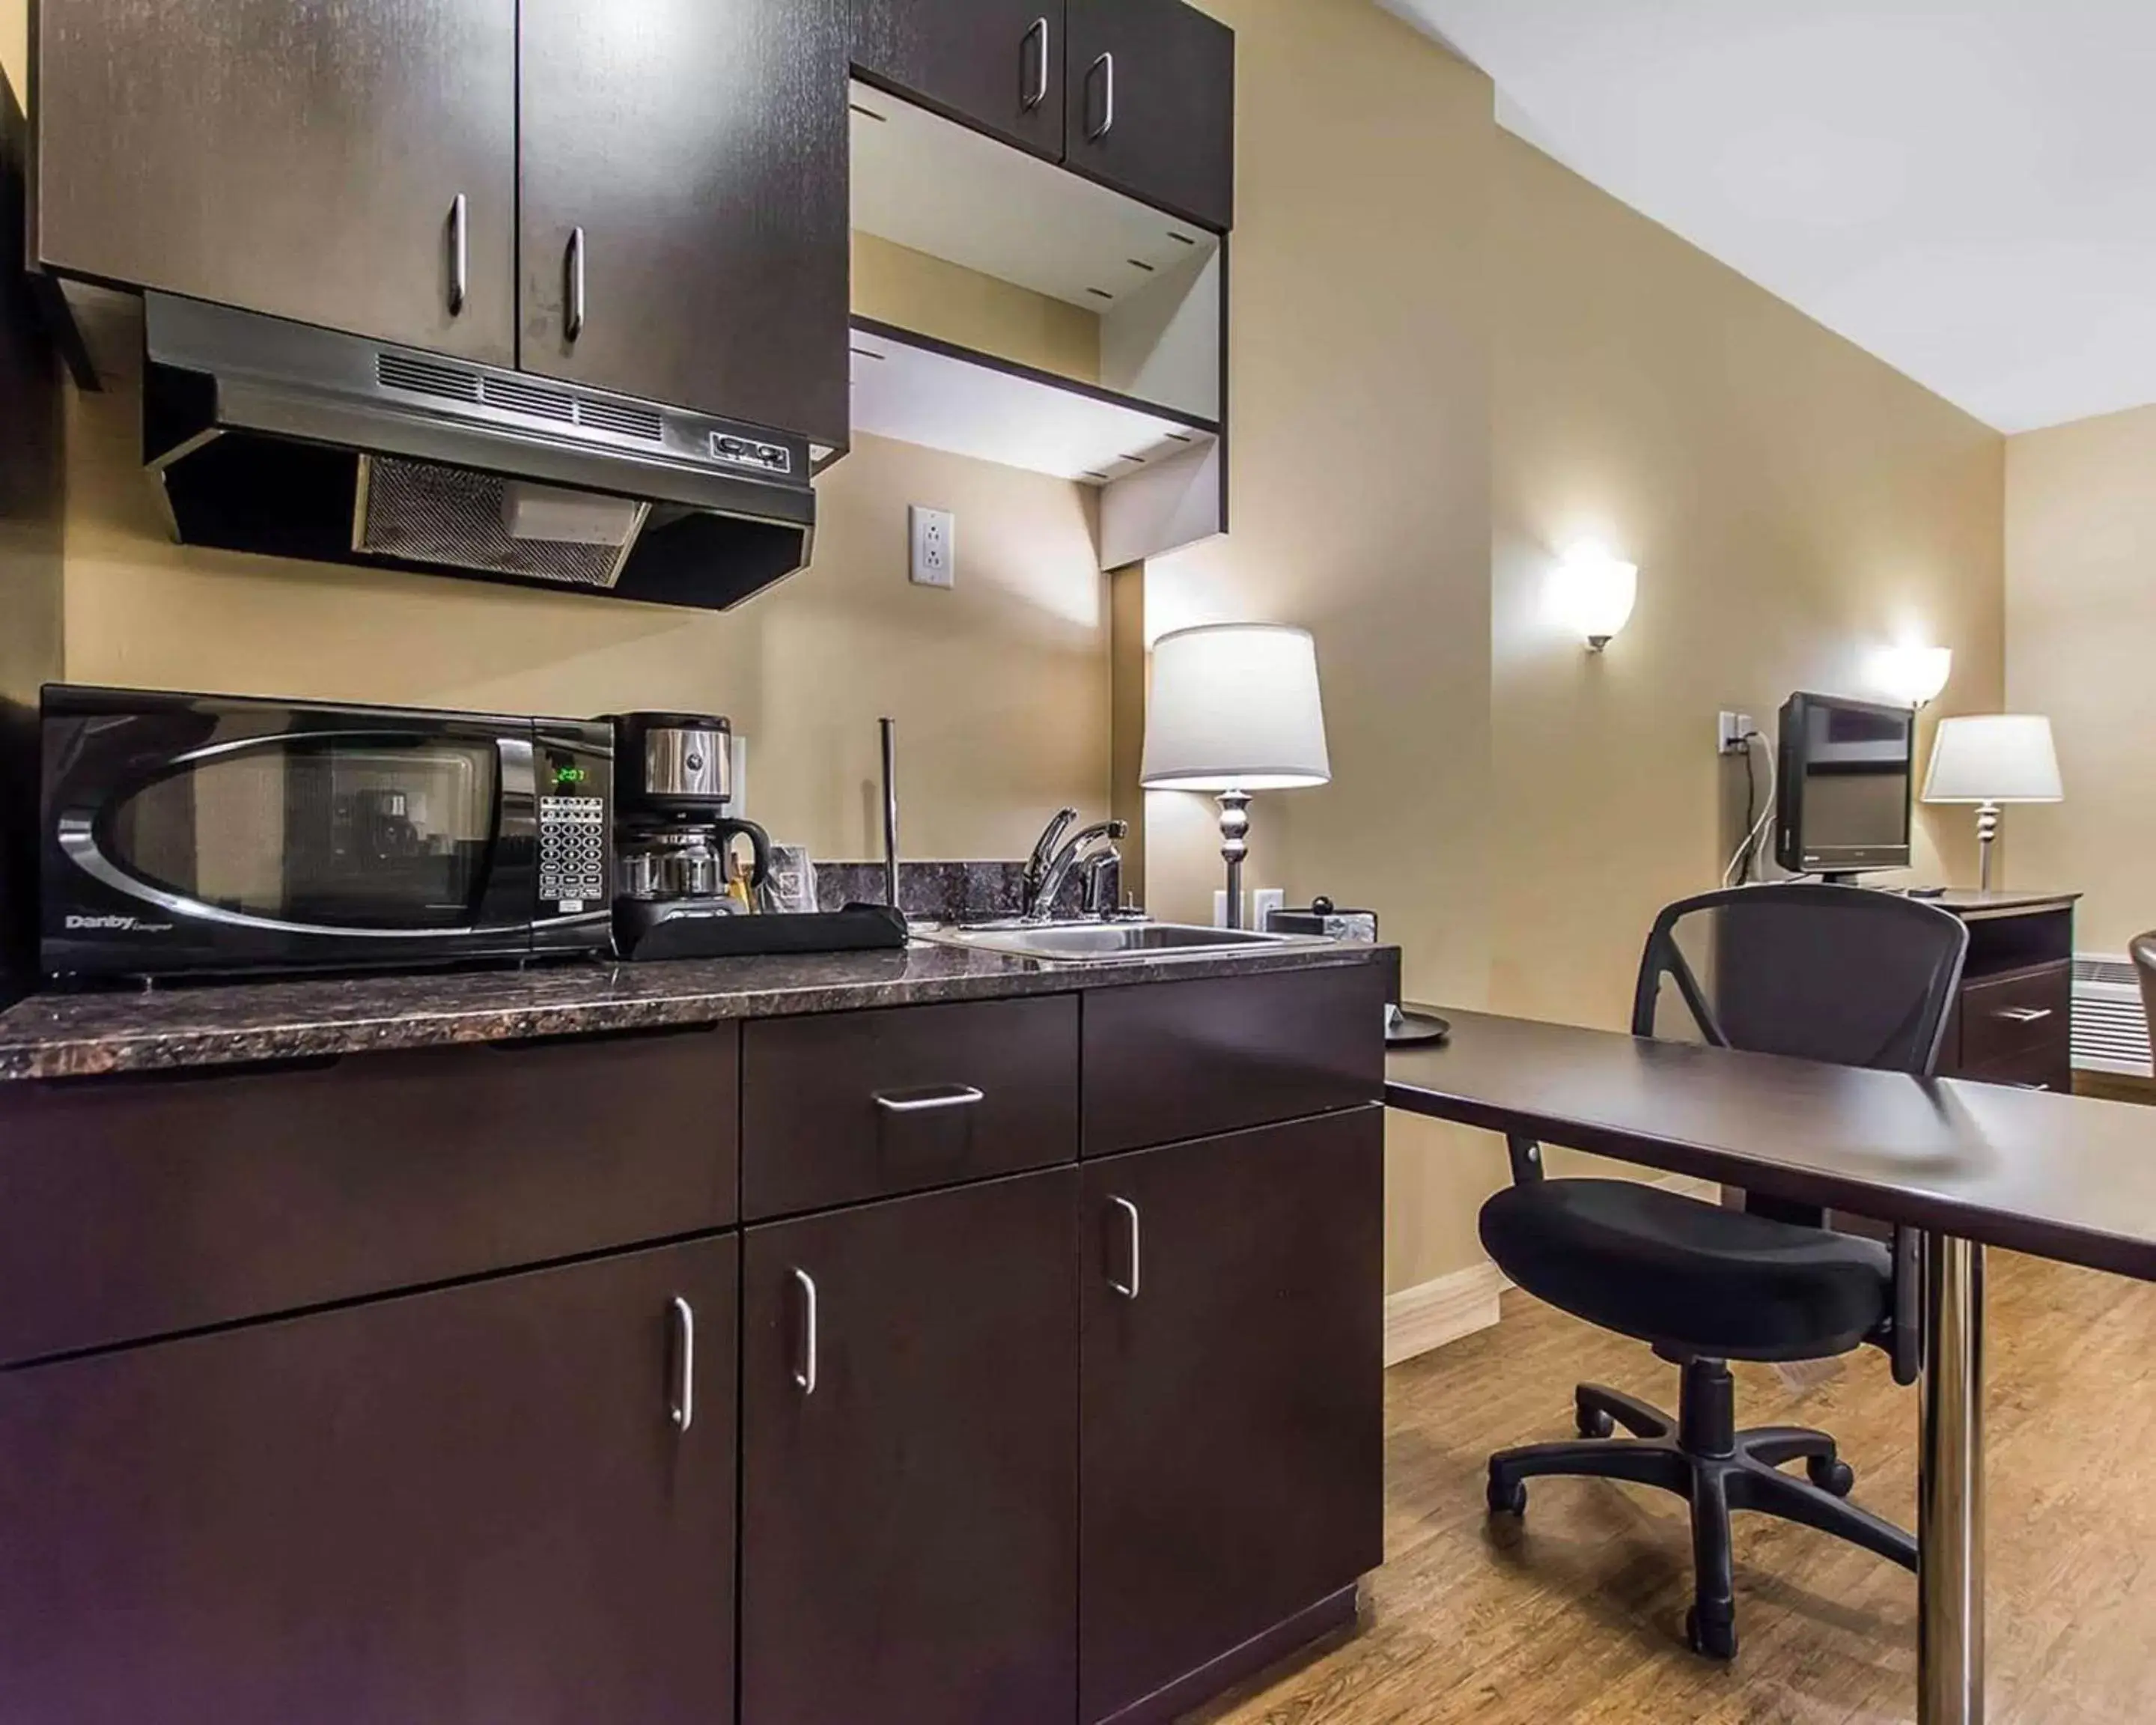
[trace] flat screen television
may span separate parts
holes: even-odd
[[[1776,860],[1787,871],[1838,876],[1865,870],[1907,867],[1910,861],[1915,716],[1912,708],[1799,692],[1782,706],[1779,723]]]

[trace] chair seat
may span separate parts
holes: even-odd
[[[1486,1250],[1512,1281],[1549,1303],[1597,1325],[1659,1346],[1678,1357],[1783,1360],[1830,1357],[1854,1348],[1882,1328],[1891,1310],[1891,1257],[1880,1243],[1725,1209],[1629,1180],[1535,1179],[1509,1187],[1490,1199],[1481,1214],[1480,1231]]]

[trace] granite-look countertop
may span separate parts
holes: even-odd
[[[69,1078],[669,1026],[851,1009],[1065,992],[1164,980],[1373,963],[1389,948],[1344,945],[1094,965],[1057,965],[917,942],[903,951],[738,957],[635,964],[572,960],[514,970],[395,974],[32,995],[0,1014],[0,1081]]]

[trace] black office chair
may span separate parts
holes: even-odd
[[[1578,1440],[1502,1450],[1488,1464],[1491,1512],[1522,1514],[1530,1476],[1589,1476],[1660,1486],[1691,1502],[1697,1593],[1686,1630],[1696,1651],[1727,1660],[1737,1651],[1729,1512],[1754,1510],[1830,1532],[1914,1569],[1917,1547],[1909,1533],[1845,1501],[1855,1476],[1827,1433],[1793,1427],[1738,1431],[1729,1359],[1790,1362],[1834,1357],[1871,1343],[1890,1353],[1896,1382],[1913,1384],[1918,1371],[1917,1236],[1896,1230],[1892,1245],[1825,1230],[1820,1213],[1753,1195],[1745,1211],[1729,1209],[1630,1180],[1544,1178],[1539,1146],[1517,1137],[1510,1142],[1515,1183],[1486,1204],[1479,1224],[1485,1249],[1516,1284],[1574,1316],[1644,1342],[1682,1368],[1677,1419],[1600,1384],[1575,1389]],[[1968,945],[1964,925],[1939,908],[1879,891],[1789,882],[1712,893],[1669,906],[1650,933],[1635,992],[1633,1034],[1928,1076],[1933,1071]],[[1801,1458],[1809,1480],[1779,1471]]]

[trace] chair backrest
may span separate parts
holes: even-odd
[[[2129,950],[2138,974],[2145,1016],[2149,1025],[2152,1045],[2156,1045],[2156,930],[2137,937],[2130,942]]]
[[[1867,888],[1784,881],[1711,893],[1671,904],[1661,913],[1648,939],[1635,991],[1633,1034],[1926,1076],[1933,1074],[1965,958],[1969,934],[1961,920],[1931,904]]]

